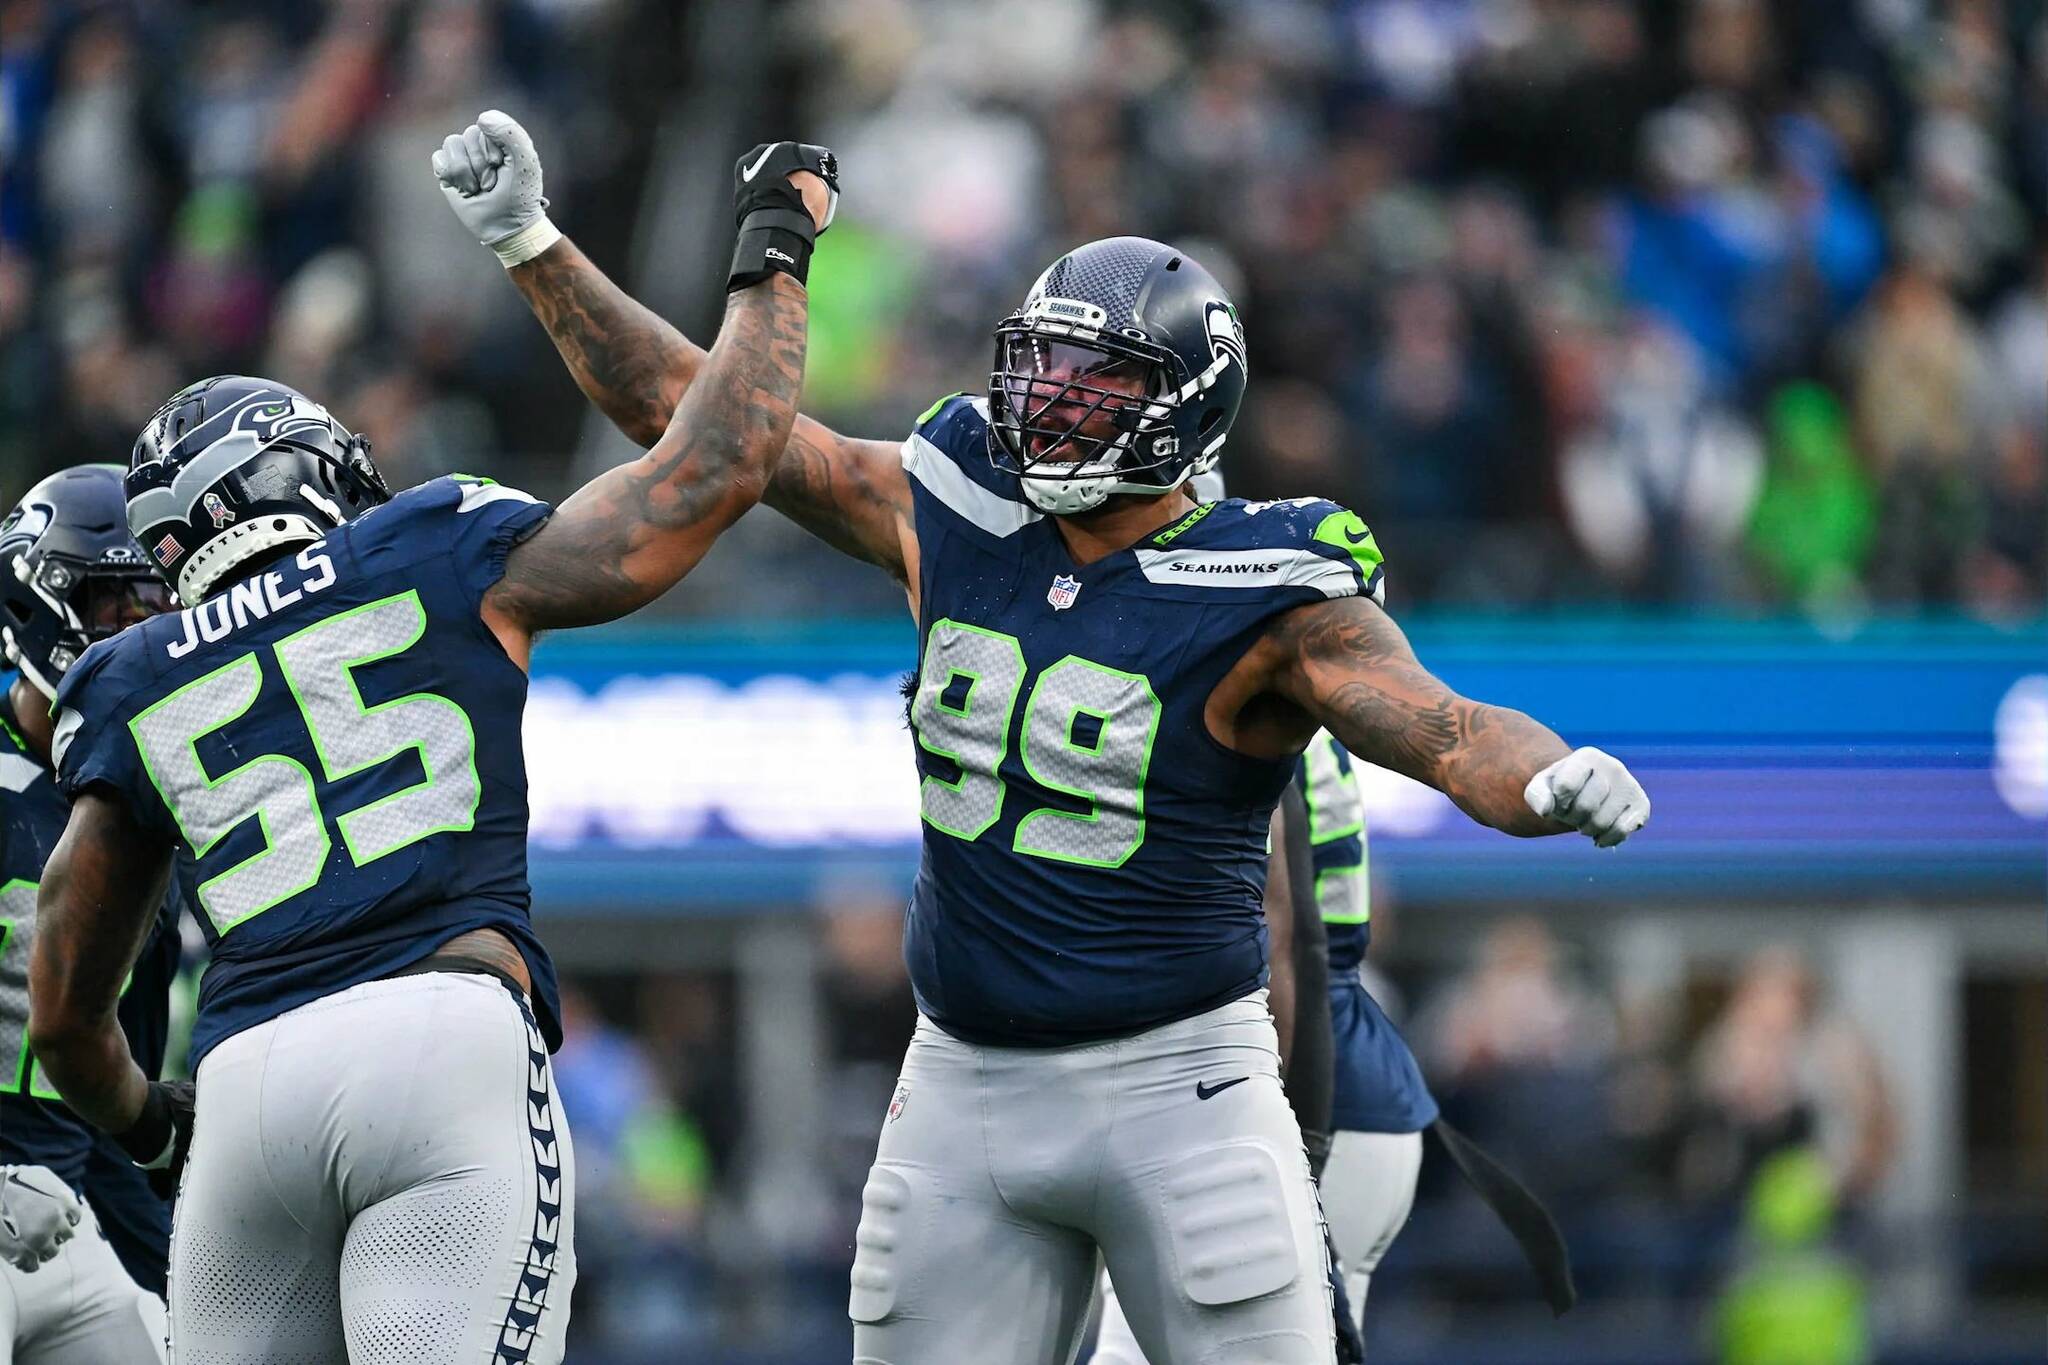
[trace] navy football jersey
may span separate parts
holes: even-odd
[[[1295,776],[1308,808],[1317,898],[1327,934],[1335,1067],[1332,1126],[1337,1130],[1400,1133],[1418,1131],[1434,1121],[1438,1111],[1410,1048],[1364,985],[1359,971],[1369,942],[1370,912],[1365,811],[1351,755],[1328,731],[1320,731],[1301,757]]]
[[[505,933],[527,959],[537,1015],[551,1047],[560,1043],[553,969],[530,924],[525,842],[528,809],[520,727],[528,680],[480,618],[480,603],[514,545],[544,522],[550,509],[523,493],[459,475],[418,486],[185,611],[151,619],[91,648],[58,692],[57,768],[65,792],[111,788],[145,824],[189,850],[188,899],[212,949],[192,1038],[193,1067],[220,1039],[298,1006],[410,965],[461,933],[488,926]]]
[[[1202,715],[1210,693],[1281,612],[1314,602],[1379,591],[1378,546],[1356,515],[1324,500],[1205,502],[1176,523],[1086,567],[1073,564],[1054,524],[1023,499],[1016,480],[989,461],[985,404],[956,396],[930,409],[904,446],[920,546],[921,662],[910,711],[922,784],[923,854],[904,934],[911,980],[921,1011],[957,1037],[998,1045],[1053,1046],[1130,1033],[1212,1009],[1259,988],[1266,972],[1262,897],[1269,816],[1295,765],[1233,753],[1210,736]]]
[[[36,930],[36,897],[42,871],[68,820],[69,810],[50,770],[29,751],[5,697],[12,676],[0,674],[0,1163],[43,1165],[90,1200],[118,1254],[138,1281],[161,1292],[169,1232],[168,1206],[148,1189],[145,1175],[104,1134],[72,1113],[58,1098],[28,1046],[28,961]],[[166,1044],[170,988],[181,957],[174,891],[139,954],[118,1007],[118,1018],[138,1065],[152,1078],[161,1072]]]

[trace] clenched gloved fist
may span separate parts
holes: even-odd
[[[84,1205],[76,1193],[46,1168],[35,1166],[0,1167],[0,1254],[0,1258],[28,1274],[55,1257],[59,1249],[70,1240],[83,1217]]]
[[[1598,847],[1615,847],[1647,823],[1651,812],[1650,800],[1641,785],[1620,761],[1596,748],[1582,747],[1538,772],[1525,787],[1525,800],[1536,814],[1555,820],[1593,839]]]
[[[738,232],[727,288],[729,293],[748,287],[775,273],[785,273],[806,282],[814,240],[829,227],[836,212],[839,191],[838,160],[832,152],[824,147],[786,141],[759,145],[735,164],[735,215]],[[796,181],[799,176],[814,176],[826,193],[818,201],[814,182],[810,203]]]
[[[515,119],[499,110],[486,110],[463,132],[450,135],[433,155],[432,166],[443,193],[459,220],[509,268],[533,259],[556,243],[562,235],[547,218],[541,164],[529,134]]]
[[[196,1105],[196,1087],[192,1081],[152,1081],[141,1112],[131,1127],[111,1137],[146,1172],[151,1190],[164,1200],[174,1199],[191,1144]]]

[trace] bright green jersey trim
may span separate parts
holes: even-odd
[[[1365,582],[1369,585],[1373,575],[1383,562],[1383,557],[1372,532],[1356,513],[1345,509],[1340,509],[1327,515],[1319,524],[1313,535],[1315,541],[1337,547],[1354,559]]]
[[[948,402],[963,395],[966,391],[958,391],[942,396],[916,418],[915,425],[921,426],[932,419]]]

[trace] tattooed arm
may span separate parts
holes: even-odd
[[[787,442],[801,384],[806,342],[806,289],[792,277],[780,273],[730,296],[724,325],[696,383],[678,405],[660,440],[639,460],[603,473],[566,500],[540,530],[510,552],[503,576],[485,597],[484,617],[500,635],[598,623],[625,615],[661,595],[694,567],[718,536],[759,499],[776,460]]]
[[[637,445],[650,446],[662,436],[670,415],[704,370],[708,354],[618,287],[566,237],[537,257],[507,272],[548,333],[583,394]],[[897,443],[845,438],[807,417],[797,416],[786,451],[769,482],[763,501],[838,550],[886,569],[900,581],[912,581],[917,560],[909,487]]]
[[[1273,633],[1281,654],[1273,688],[1329,728],[1355,756],[1437,787],[1476,821],[1521,837],[1562,833],[1572,826],[1537,814],[1524,797],[1530,779],[1571,752],[1554,732],[1521,712],[1473,701],[1457,694],[1419,665],[1400,627],[1370,599],[1351,597],[1301,608],[1280,619]]]

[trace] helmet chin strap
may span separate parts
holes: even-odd
[[[20,648],[11,629],[0,629],[0,636],[4,636],[4,656],[33,688],[53,703],[57,694],[54,681],[44,677],[31,661],[27,651]]]
[[[1092,510],[1106,501],[1111,492],[1112,478],[1105,476],[1046,480],[1020,476],[1019,480],[1026,499],[1041,511],[1056,516],[1071,515]]]
[[[1020,476],[1019,482],[1027,500],[1041,511],[1054,516],[1072,515],[1096,509],[1116,494],[1134,494],[1149,497],[1164,496],[1183,486],[1192,472],[1188,470],[1172,483],[1164,485],[1138,484],[1120,480],[1113,474],[1055,480],[1036,479]]]
[[[301,483],[300,490],[302,498],[326,515],[334,526],[340,526],[345,520],[338,505],[318,492],[309,484]]]

